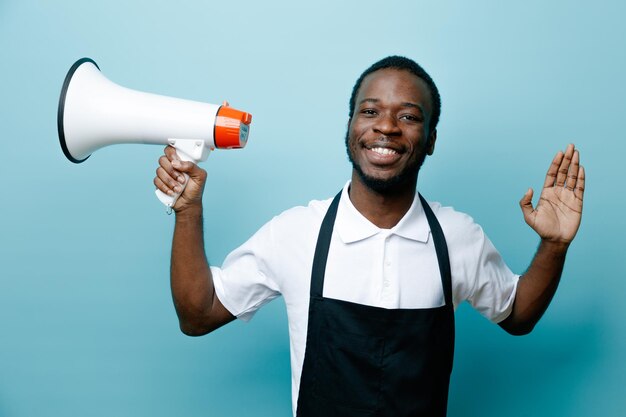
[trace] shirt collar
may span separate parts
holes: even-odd
[[[343,188],[335,224],[335,228],[339,236],[344,243],[350,243],[366,239],[379,233],[394,234],[412,240],[426,243],[429,237],[430,229],[420,200],[417,193],[411,206],[402,219],[391,229],[382,229],[373,224],[366,218],[355,208],[350,199],[348,194],[349,182]]]

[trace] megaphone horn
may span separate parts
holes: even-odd
[[[206,159],[210,151],[216,148],[243,148],[247,143],[251,114],[230,107],[164,96],[132,90],[115,84],[102,75],[97,64],[91,58],[82,58],[74,63],[65,77],[59,101],[57,120],[60,144],[65,156],[74,163],[84,162],[96,150],[109,145],[127,143],[170,145],[174,146],[180,159],[197,163]],[[157,197],[171,208],[178,196],[173,198],[157,190]]]

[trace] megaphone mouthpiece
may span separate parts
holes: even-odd
[[[65,77],[60,96],[57,114],[57,121],[58,133],[61,147],[64,154],[69,160],[75,163],[80,163],[85,161],[90,155],[88,155],[82,160],[75,159],[69,150],[66,142],[64,125],[65,103],[68,89],[73,76],[76,70],[84,63],[91,63],[99,70],[98,65],[92,59],[84,57],[75,62],[70,69]]]

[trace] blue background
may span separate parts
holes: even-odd
[[[421,62],[437,82],[444,100],[436,152],[424,165],[419,186],[424,195],[471,214],[482,225],[514,271],[524,272],[539,240],[524,223],[517,202],[529,186],[539,190],[552,155],[572,141],[579,147],[588,178],[583,223],[569,253],[562,283],[546,316],[531,335],[520,338],[509,336],[465,305],[457,311],[457,349],[450,396],[449,416],[619,416],[625,408],[626,362],[624,251],[620,240],[626,231],[623,210],[626,199],[617,175],[623,173],[626,52],[625,8],[620,1],[579,2],[421,1],[210,2],[190,1],[1,1],[0,6],[0,114],[3,146],[0,230],[0,416],[288,416],[291,410],[288,336],[282,298],[265,307],[249,325],[237,322],[201,339],[180,334],[168,287],[169,252],[173,222],[153,195],[152,180],[161,146],[122,145],[99,150],[84,164],[74,165],[64,158],[57,139],[56,115],[60,86],[71,63],[85,55],[94,59],[108,79],[137,90],[217,103],[225,99],[254,115],[248,148],[242,151],[215,152],[203,166],[210,172],[205,195],[207,253],[214,265],[274,215],[289,207],[333,195],[351,174],[343,146],[350,89],[361,71],[383,55],[402,54]]]

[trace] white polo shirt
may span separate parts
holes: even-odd
[[[405,308],[427,308],[443,306],[444,299],[440,273],[430,229],[420,201],[417,194],[410,209],[393,229],[381,229],[370,222],[353,206],[348,195],[349,181],[342,191],[327,261],[323,296],[361,304],[392,309]],[[312,263],[320,226],[332,199],[321,201],[311,201],[307,207],[295,207],[280,214],[266,224],[245,243],[227,256],[222,268],[211,267],[217,296],[229,312],[247,322],[260,307],[280,295],[284,297],[288,314],[292,377],[292,395],[294,415],[305,351]],[[444,232],[448,246],[451,268],[454,307],[466,300],[485,317],[496,323],[506,318],[511,311],[519,276],[512,273],[483,231],[469,216],[439,204],[429,202]]]

